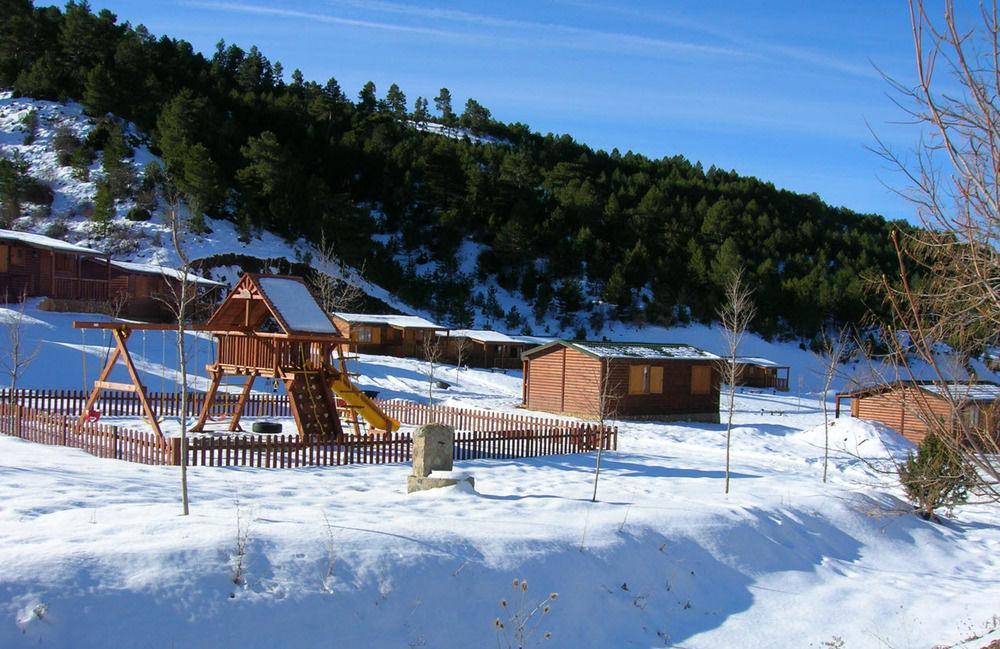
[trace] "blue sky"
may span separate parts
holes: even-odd
[[[295,67],[321,83],[333,75],[352,99],[367,80],[375,81],[380,95],[395,81],[412,101],[418,96],[433,97],[442,85],[451,89],[458,110],[469,96],[475,98],[501,120],[523,122],[542,132],[567,133],[596,148],[631,150],[655,157],[676,154],[771,181],[780,187],[818,194],[830,203],[894,218],[911,218],[913,209],[884,185],[900,188],[902,180],[866,147],[874,144],[869,125],[891,144],[906,148],[916,141],[912,128],[898,124],[902,117],[876,67],[904,81],[912,79],[912,49],[906,3],[849,1],[832,3],[792,1],[724,2],[579,0],[433,3],[416,0],[92,0],[93,9],[109,8],[123,21],[145,24],[151,31],[190,41],[197,49],[210,54],[219,38],[246,48],[256,43],[271,60],[281,61],[288,76]]]

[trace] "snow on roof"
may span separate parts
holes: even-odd
[[[331,334],[335,335],[339,333],[329,318],[310,293],[307,287],[301,282],[293,279],[277,277],[262,277],[257,280],[261,289],[292,332],[301,332]]]
[[[27,245],[34,247],[88,255],[101,256],[106,254],[104,252],[65,242],[61,240],[42,235],[11,230],[0,229],[0,239],[18,241]]]
[[[631,358],[657,360],[718,360],[718,356],[690,345],[682,344],[619,342],[589,341],[556,341],[556,343],[568,346],[596,357],[605,358]],[[529,354],[535,350],[529,350]]]
[[[771,360],[761,357],[737,357],[735,361],[739,364],[755,365],[765,367],[785,367]]]
[[[335,316],[352,324],[384,324],[392,327],[403,328],[419,328],[445,330],[445,327],[435,324],[421,317],[408,315],[382,314],[360,314],[354,313],[334,312]]]
[[[183,273],[179,270],[159,265],[111,260],[111,265],[132,272],[155,274],[164,276],[179,280],[183,279]],[[223,283],[201,277],[189,271],[187,277],[188,281],[207,285],[220,286],[224,286]]]
[[[454,329],[446,332],[439,332],[437,336],[456,338],[466,338],[480,342],[502,344],[535,345],[547,344],[555,339],[532,336],[518,335],[511,335],[496,331],[490,330],[460,329]]]
[[[943,384],[938,383],[921,385],[922,389],[931,393],[940,395],[948,394],[957,401],[992,401],[1000,399],[1000,385],[982,382],[972,383],[954,382]]]

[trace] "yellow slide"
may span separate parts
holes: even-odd
[[[384,414],[375,402],[350,382],[348,378],[339,372],[333,370],[330,388],[338,398],[361,415],[370,428],[390,432],[396,431],[399,427],[399,422]]]

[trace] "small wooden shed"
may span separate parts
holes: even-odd
[[[553,338],[546,338],[522,335],[510,335],[495,331],[488,330],[456,329],[438,334],[444,349],[444,358],[451,363],[480,368],[518,369],[522,367],[521,354],[529,349],[552,342]]]
[[[422,358],[425,340],[437,341],[436,333],[447,331],[447,327],[443,327],[418,316],[390,314],[364,314],[337,312],[332,317],[339,331],[350,340],[350,350],[357,353],[376,354],[399,357]]]
[[[529,350],[523,354],[523,401],[526,408],[589,418],[605,417],[622,418],[651,418],[669,420],[719,421],[719,375],[716,365],[719,357],[690,345],[672,344],[573,341],[558,340]]]
[[[781,365],[768,359],[760,357],[737,357],[736,362],[736,384],[749,387],[770,388],[780,391],[789,391],[790,367]]]
[[[954,430],[959,419],[976,430],[988,431],[995,436],[1000,434],[1000,385],[989,382],[950,382],[897,381],[878,384],[836,394],[835,416],[839,417],[843,399],[851,399],[851,415],[856,418],[880,422],[894,429],[909,440],[919,444],[933,427],[945,423],[948,429]]]

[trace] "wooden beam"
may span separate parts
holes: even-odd
[[[133,392],[137,392],[138,388],[134,384],[106,381],[95,381],[94,384],[95,388],[124,391]]]
[[[124,361],[133,383],[136,387],[136,393],[152,428],[161,442],[165,440],[155,414],[146,396],[144,387],[141,382],[136,368],[128,352],[126,345],[126,340],[131,332],[119,330],[113,330],[113,335],[121,351],[120,355]],[[180,413],[180,417],[186,417],[186,413]]]
[[[255,379],[257,375],[249,374],[240,395],[227,430],[231,432],[238,431],[242,431],[239,425],[239,421],[242,416],[245,405]]]
[[[217,367],[210,371],[212,375],[212,381],[206,394],[202,410],[194,426],[190,428],[190,432],[203,432],[205,423],[206,423],[211,406],[223,376],[223,371]]]

